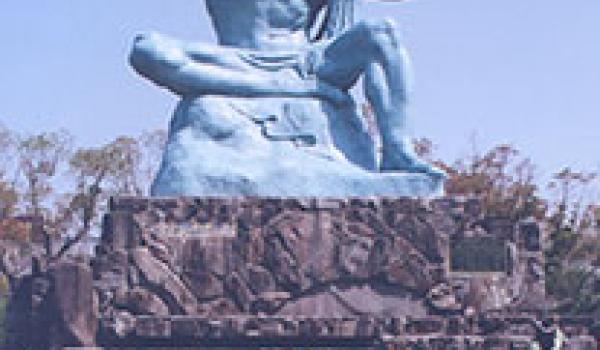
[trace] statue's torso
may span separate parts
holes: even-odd
[[[240,47],[262,50],[285,50],[305,46],[307,42],[306,31],[308,24],[310,10],[308,0],[205,0],[210,15],[213,21],[220,43],[227,46]]]

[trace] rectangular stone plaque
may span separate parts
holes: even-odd
[[[452,238],[450,241],[450,272],[465,273],[506,273],[509,267],[508,256],[508,250],[506,241],[495,237],[480,236],[468,237]]]

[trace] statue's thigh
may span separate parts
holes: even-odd
[[[361,27],[356,27],[349,30],[329,43],[323,49],[322,57],[317,68],[317,74],[319,78],[335,86],[346,89],[354,86],[362,73],[364,73],[367,64],[375,60],[377,52],[369,42],[366,35]]]

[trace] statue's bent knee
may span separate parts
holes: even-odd
[[[385,51],[385,49],[392,47],[397,49],[401,43],[397,34],[396,26],[394,21],[390,19],[385,20],[367,20],[359,22],[356,26],[357,29],[368,43],[378,52]]]
[[[171,124],[169,138],[161,167],[152,189],[152,195],[320,197],[385,196],[434,196],[443,190],[442,173],[413,155],[404,131],[408,63],[392,20],[363,21],[354,25],[352,11],[354,0],[240,0],[233,1],[207,0],[209,12],[222,46],[215,50],[201,44],[188,44],[161,34],[147,33],[136,37],[131,58],[133,67],[144,76],[182,97]],[[372,105],[383,150],[377,157],[376,145],[347,90],[356,84],[362,74],[365,78],[366,95]]]

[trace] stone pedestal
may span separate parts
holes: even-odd
[[[225,199],[213,198],[114,198],[104,220],[102,239],[89,272],[89,281],[93,281],[93,296],[69,293],[74,299],[85,298],[90,308],[82,307],[81,300],[74,300],[74,310],[57,309],[69,317],[57,318],[72,335],[95,333],[94,345],[108,348],[268,348],[509,349],[527,349],[527,344],[535,334],[532,322],[541,312],[545,302],[543,279],[536,267],[542,264],[539,226],[534,222],[514,222],[501,218],[483,217],[477,202],[450,198],[427,201],[407,198],[302,199],[252,198]],[[593,336],[595,320],[564,319],[565,329],[582,344],[595,344]],[[465,253],[465,247],[486,239],[491,242],[484,255],[474,251]],[[64,288],[79,288],[56,273]],[[62,346],[91,345],[69,338]],[[88,281],[81,274],[77,269],[76,281]],[[91,318],[97,317],[95,325],[82,320]]]

